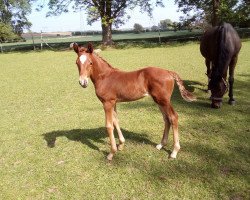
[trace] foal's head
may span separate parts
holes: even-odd
[[[89,43],[87,47],[87,48],[80,46],[76,43],[73,43],[69,46],[74,49],[74,50],[77,54],[76,64],[78,68],[79,74],[79,84],[84,88],[86,88],[88,85],[88,80],[90,76],[91,76],[93,63],[91,53],[92,55],[93,49],[93,48],[92,44]]]

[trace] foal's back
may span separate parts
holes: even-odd
[[[117,70],[113,70],[107,77],[103,79],[102,84],[98,88],[96,92],[99,98],[112,99],[116,100],[120,102],[125,101],[134,101],[149,95],[153,96],[156,92],[160,92],[164,94],[169,93],[171,97],[174,83],[174,79],[171,75],[171,72],[160,68],[154,67],[147,67],[134,71],[128,72]]]

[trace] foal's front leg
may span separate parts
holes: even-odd
[[[113,131],[114,130],[113,121],[113,115],[114,105],[116,105],[112,102],[104,102],[103,105],[104,106],[106,126],[107,131],[110,141],[111,146],[111,150],[108,156],[107,155],[107,159],[111,161],[113,157],[117,150],[116,142],[115,139]]]

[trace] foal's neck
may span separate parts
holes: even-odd
[[[91,55],[93,56],[93,71],[91,77],[92,82],[95,84],[98,80],[98,79],[102,79],[106,76],[108,76],[111,72],[115,70],[115,68],[114,68],[106,61],[97,55],[95,54]]]

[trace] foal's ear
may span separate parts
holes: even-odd
[[[88,43],[87,49],[87,53],[92,53],[93,51],[93,47],[92,43]]]
[[[79,51],[79,47],[77,43],[71,43],[70,45],[70,49],[72,49],[72,47],[77,54]]]

